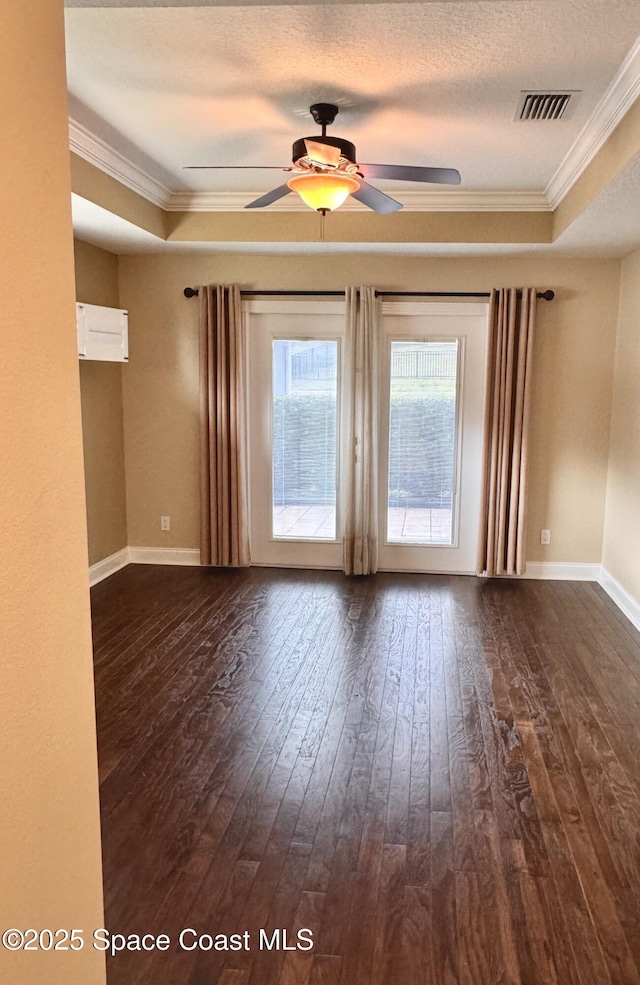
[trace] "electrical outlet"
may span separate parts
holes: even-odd
[[[551,533],[549,529],[541,529],[540,543],[543,545],[549,545],[550,543]]]
[[[171,521],[169,516],[161,516],[161,531],[170,531],[171,527]]]

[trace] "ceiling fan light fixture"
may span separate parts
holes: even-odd
[[[287,183],[289,188],[298,193],[307,206],[319,212],[332,211],[340,207],[346,200],[348,196],[359,189],[360,183],[357,179],[347,174],[332,172],[334,173],[321,173],[299,174],[292,177]]]

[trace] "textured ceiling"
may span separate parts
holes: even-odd
[[[597,104],[640,31],[640,4],[635,0],[525,0],[412,3],[243,6],[139,6],[133,8],[67,9],[68,73],[74,118],[173,190],[260,192],[280,183],[280,174],[260,171],[184,172],[187,164],[287,165],[293,139],[316,131],[307,113],[310,102],[333,101],[341,107],[333,133],[353,139],[362,162],[424,164],[459,168],[465,189],[512,191],[544,189]],[[520,89],[582,89],[574,114],[566,121],[530,125],[512,122]],[[385,190],[403,187],[383,182]]]
[[[266,6],[264,0],[65,0],[64,6],[71,8],[83,7],[96,8],[108,8],[131,7],[147,8],[156,7],[237,7]],[[322,4],[316,0],[272,0],[267,6],[318,6],[322,5],[327,6],[339,4],[344,5],[345,0],[322,0]],[[456,3],[462,0],[348,0],[352,4],[376,4],[389,2],[398,4],[409,3],[440,2]]]

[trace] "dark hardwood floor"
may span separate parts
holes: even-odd
[[[337,573],[255,569],[236,571],[131,566],[93,589],[93,602],[107,928],[113,933],[170,935],[169,950],[121,953],[108,962],[110,985],[638,985],[640,964],[640,638],[598,587],[589,584],[399,575],[348,579]],[[176,941],[183,927],[212,935],[250,932],[251,951],[182,951]],[[314,931],[312,952],[258,950],[258,928]]]

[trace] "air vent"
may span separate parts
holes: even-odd
[[[536,121],[554,121],[568,118],[572,111],[578,91],[566,91],[560,92],[536,91],[525,91],[521,93],[514,119],[522,122]]]

